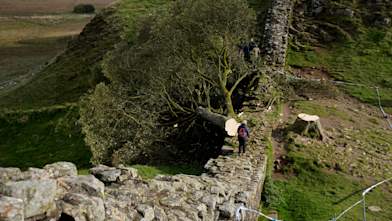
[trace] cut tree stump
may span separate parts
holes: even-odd
[[[201,107],[200,106],[197,110],[198,115],[202,117],[203,119],[208,121],[217,126],[226,132],[228,136],[236,136],[237,132],[237,130],[240,125],[234,118],[230,118],[226,116],[220,114],[214,113],[205,108]]]
[[[320,139],[320,140],[325,141],[326,137],[320,121],[320,117],[316,115],[309,115],[304,113],[300,113],[297,117],[296,121],[294,122],[293,127],[294,131],[304,136]]]

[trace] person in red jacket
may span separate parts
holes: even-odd
[[[246,151],[246,147],[247,141],[249,137],[249,129],[247,127],[247,122],[246,120],[241,123],[242,124],[238,127],[237,131],[239,144],[239,155],[241,155],[241,153],[245,153]]]

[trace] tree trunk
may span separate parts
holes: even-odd
[[[232,102],[231,95],[233,95],[229,92],[225,92],[225,100],[227,111],[228,116],[230,117],[234,117],[236,115],[233,107]]]
[[[324,131],[321,124],[320,119],[318,116],[314,115],[310,115],[302,113],[298,115],[296,120],[293,125],[294,131],[304,136],[320,139],[320,140],[324,141],[326,138]]]
[[[226,132],[228,136],[234,136],[237,134],[237,130],[240,124],[233,118],[228,117],[220,114],[214,113],[200,106],[197,110],[198,115],[204,119],[210,122],[216,126],[220,128]]]

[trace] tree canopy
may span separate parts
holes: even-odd
[[[107,163],[112,164],[136,162],[150,158],[155,153],[175,154],[175,152],[205,147],[207,136],[220,136],[219,131],[199,119],[195,110],[200,106],[207,107],[210,111],[226,115],[234,115],[233,99],[252,72],[253,67],[239,55],[239,46],[242,41],[249,39],[255,29],[256,21],[254,11],[250,9],[245,0],[184,0],[173,2],[168,10],[149,16],[141,21],[137,39],[132,46],[125,43],[119,44],[118,48],[107,61],[104,68],[109,82],[98,85],[93,93],[82,100],[81,119],[87,143],[92,149],[94,163]]]

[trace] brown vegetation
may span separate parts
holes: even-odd
[[[31,0],[27,1],[21,0],[2,0],[0,7],[0,14],[3,16],[25,15],[40,14],[63,13],[68,13],[72,12],[74,6],[78,4],[87,3],[93,4],[98,10],[113,2],[115,0]]]

